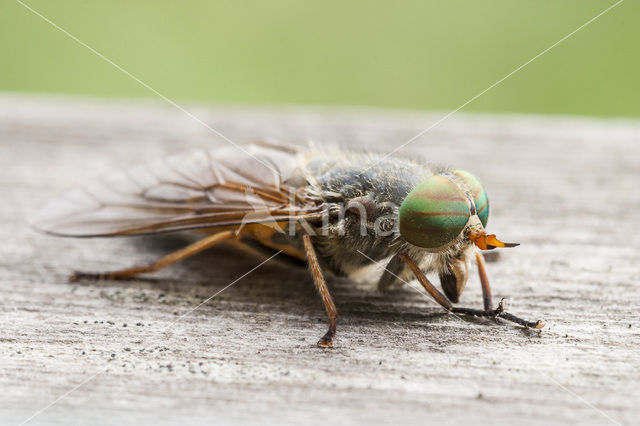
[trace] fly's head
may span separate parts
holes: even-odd
[[[434,175],[424,180],[407,195],[399,209],[399,228],[401,237],[409,243],[430,252],[443,254],[445,259],[440,275],[441,281],[446,294],[455,302],[464,288],[467,276],[466,257],[465,253],[474,244],[483,251],[500,247],[512,247],[518,245],[514,243],[503,243],[494,236],[486,234],[485,229],[489,214],[489,201],[485,190],[476,177],[465,171],[455,170]]]

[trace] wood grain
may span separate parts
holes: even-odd
[[[640,123],[635,121],[457,114],[405,148],[430,160],[470,170],[484,182],[492,202],[488,231],[522,246],[502,251],[499,261],[487,264],[495,300],[507,296],[512,313],[531,319],[545,318],[549,325],[540,332],[479,319],[462,319],[445,313],[434,303],[407,286],[382,296],[374,290],[375,269],[359,282],[328,278],[340,316],[334,350],[317,349],[316,341],[325,332],[326,316],[307,269],[279,258],[269,261],[187,316],[182,316],[262,261],[239,250],[217,247],[141,281],[68,283],[71,270],[105,270],[147,263],[191,241],[188,235],[115,239],[62,239],[39,234],[27,227],[26,216],[55,194],[112,170],[196,146],[221,146],[228,143],[177,109],[153,102],[101,102],[88,100],[2,95],[0,99],[0,166],[1,210],[0,282],[2,317],[0,344],[0,424],[18,424],[86,380],[92,379],[31,420],[29,424],[187,424],[240,422],[250,424],[396,424],[401,423],[517,424],[637,424],[639,417],[640,345],[640,234],[637,228],[640,205]],[[387,151],[409,139],[445,114],[356,110],[215,108],[193,105],[188,110],[238,144],[267,137],[293,143],[332,142]],[[481,308],[482,300],[478,275],[474,272],[460,303]]]

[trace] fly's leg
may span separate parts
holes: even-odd
[[[494,318],[499,316],[503,314],[507,304],[505,299],[502,299],[498,305],[498,308],[489,310],[482,310],[469,308],[459,307],[453,307],[451,312],[456,313],[464,314],[473,316],[482,317]]]
[[[170,254],[149,265],[129,268],[121,270],[95,273],[91,272],[74,272],[70,278],[71,282],[80,279],[99,279],[116,280],[129,278],[144,273],[148,273],[155,272],[174,263],[196,254],[221,242],[236,237],[235,232],[230,230],[220,232],[204,238]]]
[[[474,309],[454,307],[447,297],[436,288],[428,279],[412,259],[406,253],[401,253],[399,256],[404,260],[420,283],[423,287],[434,299],[438,303],[448,311],[456,313],[462,313],[477,316],[494,317],[503,312],[502,306],[502,302],[498,309],[489,311],[485,311]]]
[[[483,298],[485,312],[493,312],[492,303],[492,297],[490,285],[486,269],[484,255],[477,250],[475,253],[479,276],[481,283]],[[502,299],[497,310],[503,310],[497,315],[501,318],[516,323],[525,327],[539,329],[544,327],[545,322],[541,320],[535,321],[535,322],[524,320],[509,313],[504,311],[506,308],[506,300]]]
[[[402,276],[406,266],[402,259],[398,255],[394,255],[385,267],[377,285],[378,290],[382,293],[388,292],[389,288],[395,284],[402,282],[400,276]]]
[[[303,242],[307,261],[311,271],[315,285],[322,299],[329,318],[329,328],[325,335],[318,341],[317,346],[324,348],[329,348],[333,347],[333,339],[336,333],[336,324],[337,312],[332,298],[330,294],[320,267],[316,253],[311,240],[311,236],[306,233],[303,237]]]
[[[418,280],[423,287],[431,296],[434,300],[448,311],[452,311],[454,308],[452,304],[447,297],[443,294],[431,283],[412,259],[405,253],[401,253],[397,256],[407,264],[412,271],[414,275]]]
[[[540,329],[544,327],[547,323],[543,320],[538,320],[534,322],[530,321],[524,320],[509,313],[505,312],[498,315],[501,318],[518,324],[528,328]]]
[[[441,293],[428,279],[413,260],[405,253],[398,255],[405,261],[415,276],[426,291],[442,306],[450,312],[482,317],[499,317],[516,323],[526,327],[538,329],[544,327],[545,322],[540,320],[535,322],[526,321],[504,311],[506,307],[506,300],[502,300],[496,309],[487,309],[483,310],[459,307],[454,307],[444,294]]]
[[[476,250],[475,255],[482,290],[483,300],[484,307],[485,311],[490,311],[493,309],[492,304],[492,297],[490,285],[487,273],[486,268],[485,262],[483,254]]]

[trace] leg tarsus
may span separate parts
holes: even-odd
[[[234,231],[222,231],[204,238],[165,256],[150,265],[138,267],[134,267],[116,271],[98,272],[85,272],[75,271],[68,279],[73,282],[82,279],[100,280],[104,279],[109,280],[127,279],[143,273],[155,272],[165,267],[196,254],[221,242],[235,237]]]
[[[534,322],[525,320],[506,312],[498,315],[498,317],[518,324],[526,328],[541,329],[546,325],[546,321],[542,320],[538,320]]]
[[[145,267],[135,267],[117,271],[103,272],[92,272],[74,271],[69,277],[69,282],[74,282],[80,280],[123,280],[145,272],[153,272],[154,270],[153,265]]]
[[[484,311],[476,309],[454,307],[450,312],[458,313],[480,317],[499,318],[515,323],[527,328],[542,329],[546,324],[545,320],[531,321],[527,321],[505,311],[507,308],[507,303],[506,299],[502,299],[496,309],[489,311]]]
[[[336,325],[335,318],[330,318],[330,325],[328,330],[324,336],[317,342],[317,346],[323,348],[333,348],[333,339],[336,333]]]
[[[478,270],[482,288],[484,308],[488,315],[477,315],[473,312],[472,315],[481,316],[489,316],[498,317],[516,323],[525,327],[539,329],[543,328],[547,323],[543,320],[539,320],[534,322],[525,320],[506,312],[506,299],[502,299],[497,310],[492,310],[492,298],[490,285],[485,264],[485,260],[490,261],[492,260],[486,259],[488,253],[483,253],[476,251],[475,253]],[[499,309],[503,310],[500,312],[496,313]],[[493,252],[494,254],[498,254],[498,252]],[[493,260],[493,261],[497,260],[497,257]]]
[[[490,310],[482,310],[469,308],[459,307],[452,307],[451,312],[455,313],[459,313],[473,316],[482,317],[487,317],[494,318],[504,313],[504,311],[506,308],[506,300],[502,299],[497,308]]]

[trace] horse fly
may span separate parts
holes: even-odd
[[[545,325],[544,321],[526,321],[506,312],[504,300],[494,309],[482,250],[517,246],[485,233],[489,212],[487,193],[476,177],[469,172],[445,167],[430,167],[415,159],[329,149],[296,148],[265,143],[247,146],[248,156],[231,149],[197,149],[116,173],[81,189],[70,191],[48,204],[31,220],[35,227],[50,234],[75,237],[127,236],[198,229],[203,231],[201,239],[148,265],[101,273],[75,272],[72,279],[124,279],[158,270],[219,243],[230,242],[283,252],[308,264],[329,318],[329,329],[317,344],[321,347],[332,347],[336,329],[337,312],[323,274],[326,269],[340,275],[349,275],[373,263],[386,265],[377,285],[383,293],[391,287],[414,277],[435,300],[449,312],[482,317],[499,318],[537,329]],[[477,262],[484,302],[483,310],[454,306],[466,285],[471,259]],[[426,277],[428,273],[438,274],[443,293]]]

